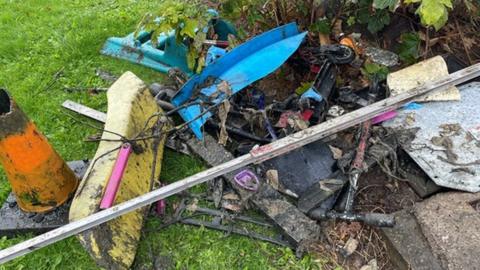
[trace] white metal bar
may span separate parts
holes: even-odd
[[[443,79],[413,89],[397,96],[391,97],[355,111],[322,123],[258,148],[250,153],[176,182],[92,215],[5,249],[0,251],[0,263],[4,263],[23,255],[101,224],[124,214],[153,203],[159,200],[178,193],[191,187],[248,165],[254,163],[262,162],[338,132],[361,123],[383,113],[399,107],[427,93],[444,89],[450,86],[459,84],[480,76],[480,63],[454,73]]]

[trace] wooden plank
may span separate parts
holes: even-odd
[[[415,88],[393,97],[388,98],[368,106],[309,128],[256,149],[250,153],[171,184],[87,217],[0,251],[0,263],[5,263],[15,258],[66,238],[113,219],[124,214],[153,203],[157,201],[178,193],[191,187],[205,182],[253,163],[258,163],[270,159],[336,133],[340,131],[359,124],[378,115],[399,107],[427,93],[444,90],[452,85],[457,85],[480,76],[480,63],[454,73],[447,77]]]
[[[66,100],[61,106],[65,108],[73,111],[93,119],[103,123],[105,123],[107,115],[104,113],[93,109],[83,105],[70,100]]]

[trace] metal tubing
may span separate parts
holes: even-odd
[[[151,204],[155,202],[217,177],[254,163],[262,162],[299,148],[303,146],[364,122],[383,113],[402,106],[428,93],[446,89],[451,86],[460,84],[480,76],[480,63],[451,74],[447,77],[412,89],[408,91],[330,120],[291,135],[269,144],[255,149],[250,153],[204,171],[120,204],[76,221],[8,248],[0,251],[0,264],[7,262],[23,255],[99,225],[122,215]]]

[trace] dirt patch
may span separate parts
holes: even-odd
[[[375,259],[379,269],[389,270],[394,268],[388,257],[387,246],[380,234],[380,229],[357,222],[327,221],[322,223],[323,232],[320,240],[311,244],[308,250],[321,259],[330,258],[330,260],[325,264],[324,269],[336,269],[339,265],[345,269],[358,269]],[[359,183],[359,188],[356,199],[355,211],[363,212],[393,213],[400,210],[411,208],[414,203],[421,200],[406,182],[390,179],[378,166],[373,168],[367,173],[361,176]],[[357,240],[359,244],[356,250],[348,257],[344,257],[344,248],[347,242],[351,238]]]
[[[302,82],[301,78],[296,78],[297,74],[292,68],[287,65],[283,65],[280,69],[266,77],[257,83],[257,87],[266,95],[266,101],[270,103],[273,100],[282,101],[295,92],[296,89],[300,86],[299,82]]]

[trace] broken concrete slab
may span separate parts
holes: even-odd
[[[382,228],[381,231],[386,242],[388,254],[391,261],[395,268],[401,270],[441,270],[440,262],[434,257],[429,245],[420,228],[413,214],[407,210],[403,210],[395,213],[396,226],[392,228]]]
[[[382,233],[386,240],[390,258],[397,269],[480,269],[478,254],[478,249],[480,245],[480,212],[476,208],[480,200],[480,193],[474,194],[454,192],[436,194],[429,199],[415,205],[412,211],[403,210],[395,214],[397,225],[393,228],[382,228]]]
[[[170,127],[162,120],[151,121],[153,116],[162,116],[163,112],[159,108],[145,83],[134,74],[126,71],[107,91],[108,109],[104,131],[92,163],[75,194],[69,212],[69,219],[71,223],[111,209],[116,209],[121,203],[143,195],[157,187],[160,174],[163,155],[165,136],[159,135]],[[111,269],[129,269],[133,262],[141,235],[141,230],[149,207],[145,207],[118,217],[77,235],[80,242],[99,266]],[[102,211],[98,211],[106,187],[109,181],[118,156],[118,151],[126,140],[134,146],[122,176],[122,180],[115,197],[115,206]]]
[[[435,257],[438,258],[441,264],[444,269],[480,269],[479,258],[480,236],[480,213],[472,207],[472,203],[477,202],[480,198],[480,193],[475,194],[452,192],[435,195],[435,196],[421,203],[416,204],[414,208],[414,214],[432,250]]]
[[[224,175],[224,177],[239,194],[243,201],[247,200],[252,203],[278,225],[289,240],[295,247],[301,245],[303,241],[316,239],[321,231],[316,221],[311,220],[277,191],[267,184],[265,180],[260,180],[260,187],[257,192],[253,192],[242,189],[234,181],[235,172]],[[210,166],[215,166],[227,162],[235,157],[217,142],[212,136],[205,134],[203,141],[200,141],[195,138],[191,138],[186,142],[193,152],[200,156]]]
[[[389,67],[393,67],[399,64],[399,56],[396,54],[392,52],[378,48],[374,47],[369,47],[365,48],[365,54],[372,62]]]

